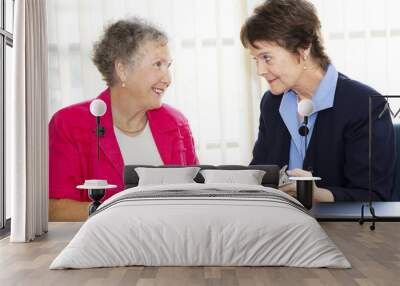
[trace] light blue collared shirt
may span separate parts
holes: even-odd
[[[304,151],[304,137],[299,134],[298,130],[302,122],[298,123],[297,106],[297,95],[293,90],[289,90],[283,95],[279,110],[281,116],[286,126],[290,133],[291,137],[289,160],[289,169],[299,168],[303,169],[303,161],[305,156]],[[338,73],[333,65],[329,64],[327,71],[322,80],[312,99],[314,107],[313,113],[309,116],[308,123],[309,133],[307,136],[307,147],[309,145],[316,119],[319,111],[333,107],[334,98],[338,77]]]

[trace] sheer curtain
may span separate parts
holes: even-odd
[[[398,14],[400,10],[400,0],[383,0],[379,1],[369,0],[337,0],[333,1],[321,0],[311,0],[317,10],[322,26],[323,37],[327,51],[333,63],[339,71],[354,79],[369,85],[383,94],[400,95],[399,65],[400,61],[400,18]],[[254,7],[264,1],[258,0],[247,0],[250,14]],[[400,99],[393,99],[390,103],[394,112],[400,108]],[[267,89],[264,83],[261,83],[263,91]],[[255,101],[259,100],[259,96],[253,94]],[[400,116],[393,121],[400,123]],[[251,72],[255,74],[255,68]]]
[[[6,165],[6,187],[11,189],[11,231],[10,242],[24,242],[32,240],[47,231],[48,219],[47,162],[47,59],[46,4],[45,0],[16,1],[15,10],[15,33],[13,54],[14,58],[13,85],[13,91],[6,99],[7,108],[6,113]]]
[[[166,102],[180,109],[189,119],[201,163],[220,164],[247,164],[251,157],[251,151],[257,132],[260,100],[264,91],[268,88],[259,78],[247,52],[241,46],[239,38],[240,26],[260,0],[157,0],[141,1],[119,0],[48,0],[49,44],[49,117],[58,109],[70,104],[95,97],[105,86],[90,59],[93,44],[98,38],[105,24],[129,16],[139,16],[147,19],[158,25],[169,34],[173,60],[173,83],[164,98]],[[322,23],[322,29],[328,53],[338,70],[373,87],[384,94],[400,94],[400,83],[397,79],[397,67],[400,60],[400,19],[395,12],[400,10],[400,0],[383,0],[378,2],[370,0],[336,1],[312,0],[316,7]],[[400,103],[393,102],[393,107],[400,107]]]
[[[324,25],[323,33],[324,32],[328,51],[339,70],[351,77],[361,81],[371,86],[383,94],[400,95],[400,84],[398,72],[398,67],[400,63],[400,19],[398,13],[400,10],[400,1],[394,0],[389,0],[375,1],[371,0],[335,1],[327,1],[319,0],[314,2],[318,8]],[[390,100],[392,109],[397,110],[400,106],[400,99]],[[394,121],[400,124],[400,118],[398,117]]]
[[[250,92],[248,58],[241,46],[239,38],[240,26],[246,14],[246,2],[242,0],[156,0],[142,1],[120,0],[48,0],[49,44],[49,117],[62,107],[83,100],[93,98],[106,86],[91,61],[92,45],[99,37],[104,25],[111,21],[130,16],[138,16],[149,20],[165,30],[170,38],[170,46],[173,59],[172,74],[173,82],[163,100],[181,110],[189,120],[193,133],[200,162],[204,164],[249,164],[254,134],[252,119],[252,99]]]

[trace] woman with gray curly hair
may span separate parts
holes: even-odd
[[[105,102],[107,110],[102,119],[106,134],[101,138],[100,151],[101,160],[97,160],[96,137],[96,123],[89,111],[91,100],[69,106],[58,111],[52,118],[49,124],[49,191],[50,203],[49,218],[54,221],[78,221],[86,218],[89,199],[86,191],[77,191],[76,186],[91,178],[104,179],[118,186],[116,190],[111,190],[106,193],[105,199],[123,190],[123,165],[134,164],[161,165],[192,165],[198,163],[192,136],[187,119],[177,110],[162,103],[162,96],[171,83],[170,70],[171,60],[167,44],[168,40],[165,34],[151,25],[138,18],[116,21],[106,28],[103,37],[94,46],[93,61],[108,86],[97,98]]]

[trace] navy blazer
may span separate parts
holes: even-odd
[[[369,146],[369,95],[379,93],[371,88],[359,82],[350,79],[339,72],[333,107],[325,110],[319,110],[302,169],[312,170],[314,176],[322,177],[322,181],[317,181],[317,186],[328,189],[332,192],[336,201],[367,201],[369,196],[369,158],[368,154]],[[382,112],[386,103],[384,97],[374,97],[372,101],[372,167],[372,200],[390,200],[393,181],[395,161],[395,146],[393,126],[389,112],[385,112],[378,118]],[[291,136],[279,112],[279,108],[283,95],[274,95],[268,91],[264,95],[261,102],[261,109],[258,138],[253,149],[253,158],[250,165],[267,164],[276,164],[280,166],[288,164]]]

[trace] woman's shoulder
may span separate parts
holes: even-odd
[[[82,102],[70,105],[62,108],[56,112],[54,114],[51,119],[49,124],[59,125],[64,124],[70,125],[71,124],[85,124],[88,118],[92,116],[89,109],[91,100],[87,100]]]
[[[352,79],[349,77],[341,73],[339,73],[337,84],[337,92],[343,94],[349,99],[353,97],[355,100],[359,100],[361,96],[361,98],[367,98],[371,95],[380,95],[380,93],[376,90],[370,86],[366,84],[356,80]]]
[[[98,97],[83,101],[73,104],[69,105],[58,110],[52,117],[51,122],[60,122],[85,124],[86,120],[94,117],[90,112],[90,105],[93,100],[97,98],[103,100],[107,106],[107,110],[110,109],[110,92],[109,88],[107,88],[101,92]],[[105,111],[108,112],[110,111]]]
[[[149,120],[157,121],[155,122],[158,124],[165,124],[177,126],[180,126],[184,124],[187,124],[188,121],[181,111],[167,104],[163,104],[160,108],[152,110],[151,109],[148,113]]]
[[[358,119],[360,118],[365,119],[366,116],[368,116],[369,104],[369,100],[371,96],[374,96],[374,100],[372,102],[373,108],[378,108],[386,102],[385,97],[376,90],[370,86],[366,84],[356,80],[352,79],[347,76],[343,74],[339,73],[336,90],[335,96],[335,100],[334,105],[340,113],[347,114],[349,118],[353,118]]]

